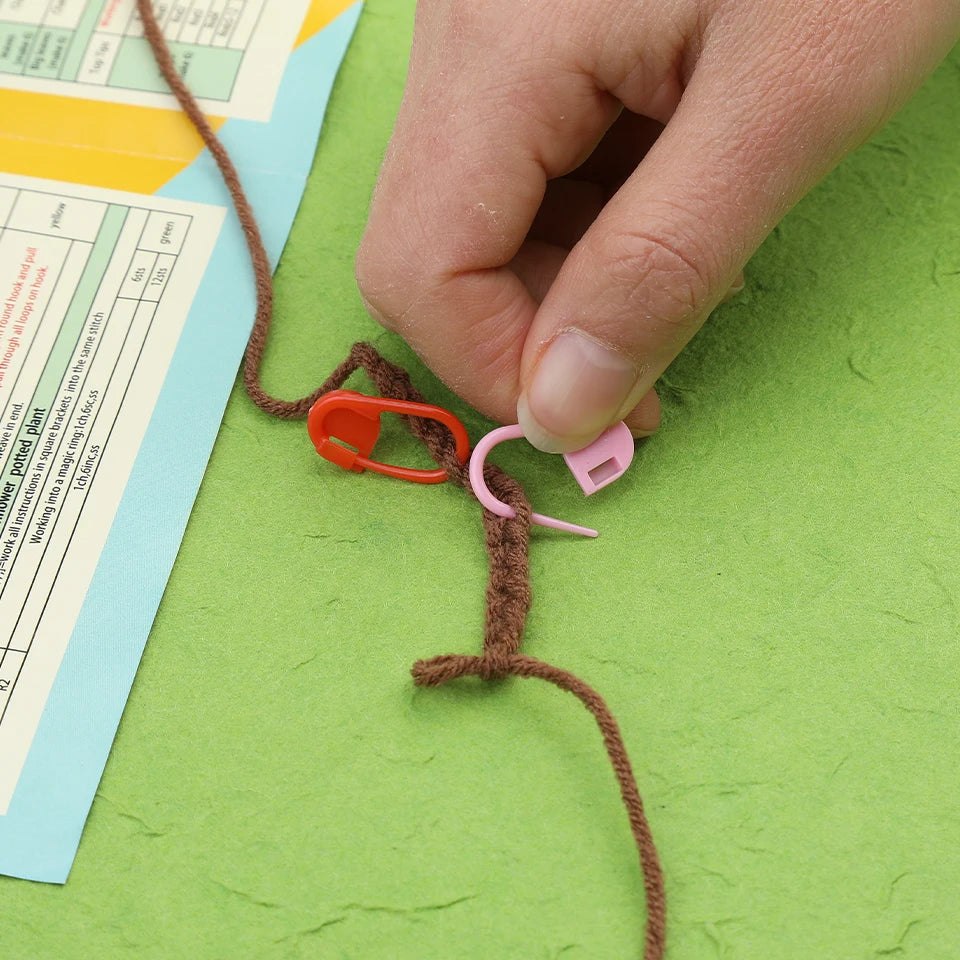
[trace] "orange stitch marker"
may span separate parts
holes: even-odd
[[[447,472],[441,468],[430,470],[415,469],[380,462],[369,458],[380,434],[381,413],[387,412],[439,421],[450,430],[456,443],[456,455],[461,464],[466,464],[470,450],[469,437],[461,421],[447,410],[428,404],[361,394],[350,390],[335,390],[319,398],[310,409],[307,420],[308,432],[319,455],[341,467],[356,472],[362,472],[366,469],[399,479],[426,484],[442,483],[448,479]]]

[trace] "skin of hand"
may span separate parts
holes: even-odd
[[[917,88],[960,36],[959,0],[419,0],[406,90],[374,195],[357,262],[357,280],[368,310],[385,327],[400,334],[445,384],[483,413],[502,422],[520,422],[531,444],[552,453],[584,447],[612,423],[624,418],[638,437],[656,430],[661,412],[653,384],[720,302],[741,284],[743,266],[781,217],[849,152],[877,131]]]

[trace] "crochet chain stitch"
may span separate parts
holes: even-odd
[[[411,671],[416,685],[431,688],[468,675],[492,682],[510,677],[541,679],[575,696],[594,717],[618,783],[641,864],[648,910],[643,960],[661,960],[665,950],[666,910],[663,877],[659,858],[619,726],[603,698],[586,683],[569,672],[519,652],[532,599],[529,572],[530,505],[520,485],[500,469],[488,464],[483,475],[493,495],[516,510],[514,518],[503,518],[483,510],[483,523],[489,566],[483,647],[480,655],[448,654],[416,662]],[[370,343],[355,343],[347,357],[312,394],[290,402],[269,395],[261,385],[260,372],[273,316],[273,278],[259,227],[233,161],[178,72],[149,0],[136,0],[145,35],[164,79],[216,162],[232,200],[245,237],[256,282],[256,315],[245,353],[243,376],[246,392],[256,405],[274,417],[289,419],[304,418],[317,398],[342,386],[352,373],[362,368],[383,397],[425,402],[404,370],[383,358]],[[445,427],[433,420],[404,416],[412,435],[424,444],[437,464],[446,470],[450,480],[472,494],[466,466],[457,459],[453,437]]]

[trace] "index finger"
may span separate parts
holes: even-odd
[[[488,54],[504,64],[502,72],[487,70],[484,50],[452,40],[443,22],[419,20],[416,30],[407,89],[372,202],[368,225],[357,259],[357,279],[366,303],[381,324],[401,334],[438,376],[473,406],[501,420],[515,416],[522,348],[538,305],[508,265],[521,247],[542,200],[548,178],[567,172],[588,152],[618,112],[617,104],[587,77],[551,61],[511,58],[501,35]]]

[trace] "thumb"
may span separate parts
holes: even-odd
[[[824,106],[811,92],[807,109],[798,99],[797,86],[782,95],[783,76],[771,78],[770,88],[751,77],[744,92],[727,77],[711,77],[701,62],[675,113],[655,145],[570,253],[537,312],[523,348],[518,417],[528,441],[545,452],[577,450],[633,410],[730,289],[746,261],[785,211],[842,156],[864,122]]]

